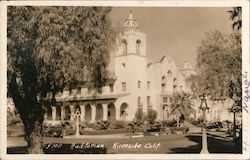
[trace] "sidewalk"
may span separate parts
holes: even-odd
[[[185,126],[189,127],[189,133],[201,133],[201,128],[194,125],[189,122],[186,121],[185,124]]]

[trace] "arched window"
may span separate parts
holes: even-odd
[[[166,84],[166,77],[164,76],[162,76],[162,86],[165,86]]]
[[[136,42],[136,53],[139,54],[140,54],[140,50],[141,40],[138,39]]]
[[[121,42],[122,44],[122,54],[125,55],[127,54],[127,42],[124,38]]]
[[[165,93],[166,91],[166,77],[164,76],[162,76],[161,82],[162,80],[161,84],[162,88],[162,93]]]

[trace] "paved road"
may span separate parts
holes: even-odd
[[[149,153],[147,154],[158,153],[199,153],[201,149],[201,134],[197,133],[193,133],[189,134],[170,135],[162,136],[154,136],[134,138],[114,139],[105,139],[85,138],[86,139],[80,138],[65,139],[59,138],[45,138],[44,141],[45,144],[50,143],[57,143],[72,144],[76,143],[78,144],[87,143],[104,144],[107,149],[108,154],[109,153]],[[225,136],[225,133],[218,133],[214,132],[212,133],[208,133],[208,149],[210,153],[234,153],[234,147],[233,143],[230,139]],[[21,146],[25,146],[24,138],[8,137],[8,145],[9,147],[17,145]]]

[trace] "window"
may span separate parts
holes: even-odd
[[[166,77],[164,76],[162,76],[162,86],[165,86],[166,84]]]
[[[139,54],[140,54],[140,50],[141,40],[138,39],[136,42],[136,53]]]
[[[125,92],[126,90],[126,82],[122,82],[122,91]]]
[[[150,106],[150,98],[152,97],[148,96],[147,97],[147,106]]]
[[[171,98],[169,100],[171,104],[173,102],[173,98]]]
[[[110,89],[110,92],[113,92],[114,90],[114,85],[112,84],[109,85]]]
[[[150,89],[150,81],[147,81],[147,89]]]
[[[141,97],[138,97],[138,106],[139,108],[142,107],[141,101]]]
[[[178,86],[177,85],[173,85],[173,91],[176,92],[177,92],[177,88]]]
[[[125,62],[124,64],[123,62],[122,65],[125,69],[126,65]]]
[[[141,81],[138,81],[138,89],[142,88],[141,87]]]
[[[173,84],[176,84],[177,83],[177,79],[175,78],[173,78]]]
[[[127,53],[127,43],[125,39],[124,39],[121,41],[122,45],[122,50],[124,51],[122,51],[125,56]]]
[[[168,97],[163,97],[163,102],[166,103],[168,102]]]

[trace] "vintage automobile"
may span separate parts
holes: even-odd
[[[207,130],[212,131],[219,131],[224,128],[224,126],[222,122],[211,122],[213,123],[208,123],[206,126]]]
[[[184,134],[188,132],[189,130],[189,128],[185,126],[181,127],[167,127],[160,125],[162,124],[156,124],[158,125],[153,125],[151,128],[144,130],[144,136],[154,136],[168,134]]]

